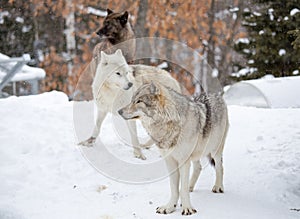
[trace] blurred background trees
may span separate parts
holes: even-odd
[[[235,45],[235,50],[244,55],[244,56],[247,61],[246,63],[240,63],[244,75],[240,78],[255,78],[264,76],[266,74],[271,74],[277,77],[291,76],[299,73],[300,61],[300,54],[299,43],[300,13],[300,9],[299,0],[253,0],[254,5],[243,12],[243,21],[242,25],[246,28],[248,35],[247,39],[241,40]]]
[[[103,19],[106,15],[106,8],[110,8],[116,11],[129,11],[131,15],[130,20],[137,37],[160,37],[182,42],[199,53],[201,57],[193,55],[180,55],[181,60],[194,67],[192,72],[188,72],[173,63],[167,63],[167,69],[193,94],[199,81],[195,79],[194,75],[205,84],[210,76],[218,78],[222,86],[232,83],[236,78],[232,77],[232,73],[241,73],[243,69],[257,69],[257,71],[249,72],[246,77],[258,77],[264,74],[269,73],[279,76],[284,75],[291,75],[297,68],[296,60],[299,56],[299,12],[291,16],[291,11],[298,0],[271,1],[253,0],[151,0],[130,0],[126,1],[108,0],[13,0],[0,0],[0,52],[12,56],[19,56],[25,53],[30,53],[35,60],[34,65],[44,68],[47,74],[42,86],[44,92],[54,89],[60,90],[70,95],[74,92],[79,76],[91,59],[92,49],[100,41],[95,32],[102,24]],[[165,51],[167,58],[181,53],[174,46],[161,44],[154,47],[138,45],[137,50],[144,50],[148,53]],[[164,60],[150,60],[146,64],[160,65]],[[276,55],[283,48],[286,53],[280,57]],[[264,55],[270,55],[267,63]],[[280,64],[279,60],[284,60],[284,67]],[[246,24],[257,23],[256,27]],[[279,44],[280,49],[274,48]],[[272,21],[269,16],[275,17]],[[280,18],[281,22],[275,22]],[[274,68],[269,67],[276,64]],[[273,8],[272,13],[269,7]]]

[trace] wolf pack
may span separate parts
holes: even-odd
[[[134,63],[136,43],[135,36],[129,21],[129,13],[126,11],[122,13],[117,13],[107,8],[107,14],[100,29],[96,32],[102,40],[93,50],[93,59],[87,69],[93,77],[92,89],[93,97],[97,107],[97,117],[94,129],[90,137],[78,144],[82,146],[92,147],[100,133],[101,126],[107,114],[111,112],[122,117],[126,122],[130,135],[133,148],[133,155],[138,159],[146,160],[142,150],[153,145],[157,146],[165,162],[169,173],[171,196],[168,202],[164,205],[157,207],[156,212],[160,214],[167,214],[175,212],[180,198],[182,215],[190,215],[197,212],[190,202],[190,194],[193,190],[202,169],[201,158],[208,158],[215,171],[216,177],[212,192],[217,193],[224,193],[223,178],[223,150],[229,126],[227,108],[221,93],[206,93],[203,88],[198,96],[189,97],[183,94],[181,85],[165,70],[152,66]],[[136,120],[140,120],[149,137],[149,141],[145,144],[140,144],[137,135]]]

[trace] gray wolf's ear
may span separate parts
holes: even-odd
[[[152,82],[154,81],[151,81],[150,86],[150,93],[155,95],[159,95],[160,94],[160,90],[158,86],[154,83]]]
[[[107,15],[109,15],[115,12],[113,12],[113,11],[108,8],[107,9]]]
[[[123,56],[121,49],[119,49],[114,53],[119,56]]]
[[[120,16],[119,19],[120,22],[123,27],[125,27],[126,23],[127,23],[129,14],[128,13],[126,10],[123,14],[123,15]]]

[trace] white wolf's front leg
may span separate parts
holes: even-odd
[[[86,140],[79,143],[79,145],[86,146],[90,147],[93,146],[100,132],[101,126],[107,114],[108,113],[100,110],[97,111],[97,115],[96,126],[95,124],[94,129],[91,137]]]
[[[146,158],[143,154],[140,147],[137,135],[136,122],[134,121],[128,121],[126,122],[127,124],[129,129],[131,140],[132,146],[133,144],[134,151],[134,155],[135,157],[140,159],[145,160]]]
[[[182,206],[182,215],[189,215],[193,214],[197,212],[191,205],[190,201],[189,188],[189,177],[190,165],[190,161],[186,161],[179,169],[181,182],[180,195]]]
[[[193,161],[193,171],[192,176],[190,180],[189,189],[190,192],[193,192],[194,188],[198,178],[199,178],[200,173],[202,169],[201,165],[199,160],[195,161]]]
[[[173,158],[169,157],[167,157],[166,160],[166,164],[168,171],[170,175],[170,181],[171,197],[169,201],[166,205],[159,207],[156,209],[156,213],[163,214],[167,214],[171,213],[176,210],[176,206],[178,201],[179,195],[179,174],[177,162]]]

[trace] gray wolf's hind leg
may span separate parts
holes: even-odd
[[[218,155],[214,157],[212,157],[212,162],[215,166],[216,178],[214,187],[212,188],[212,192],[217,193],[224,193],[223,178],[223,166],[222,155]]]

